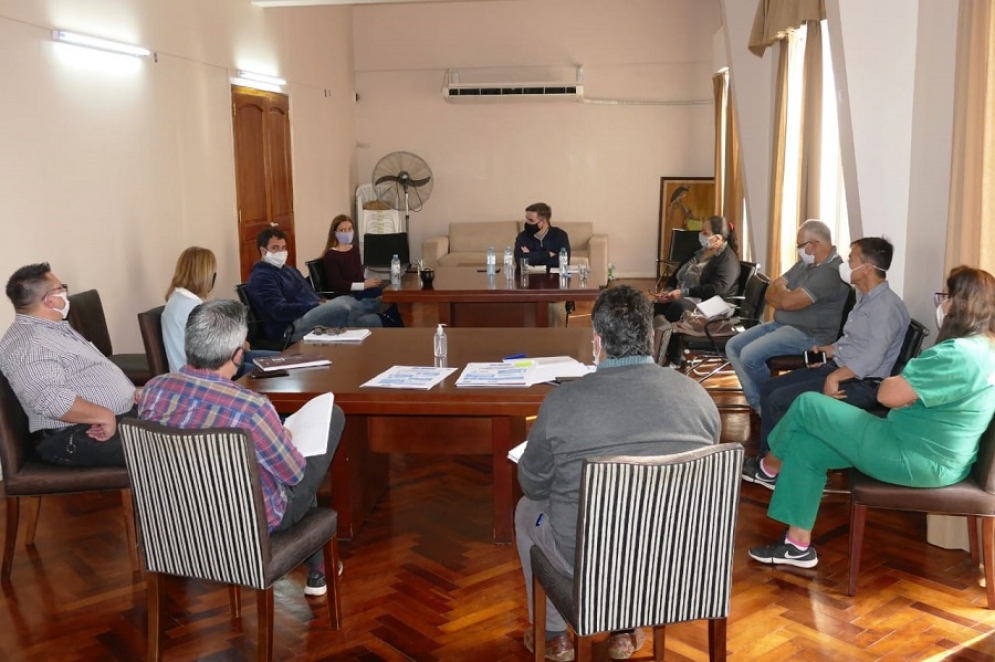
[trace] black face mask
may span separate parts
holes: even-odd
[[[526,232],[533,236],[539,233],[540,229],[539,223],[533,224],[526,223],[525,228]]]

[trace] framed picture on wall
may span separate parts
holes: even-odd
[[[673,230],[685,230],[697,233],[701,230],[702,220],[715,214],[715,187],[714,178],[708,177],[661,177],[658,247],[658,277],[662,276],[667,267],[664,262],[671,260],[671,246]]]

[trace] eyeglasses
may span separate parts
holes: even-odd
[[[934,306],[938,306],[951,297],[950,293],[944,292],[937,292],[933,294]]]
[[[317,336],[326,335],[334,336],[335,335],[339,335],[345,333],[346,329],[342,327],[335,327],[315,326],[312,331],[313,334]]]

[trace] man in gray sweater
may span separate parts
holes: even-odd
[[[593,349],[597,372],[558,387],[547,395],[532,429],[518,467],[518,479],[525,495],[518,503],[515,520],[517,544],[525,578],[531,622],[532,590],[530,548],[535,543],[567,574],[573,574],[581,470],[584,458],[608,455],[658,456],[682,452],[720,441],[720,418],[715,404],[700,385],[674,370],[658,366],[651,356],[653,332],[651,302],[640,292],[626,285],[604,290],[592,309]],[[563,617],[547,601],[546,658],[552,660],[574,660],[574,651]],[[613,659],[627,659],[641,646],[645,636],[640,630],[612,634],[609,651]],[[535,650],[530,629],[525,636],[526,648]]]

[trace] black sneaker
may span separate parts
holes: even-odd
[[[305,596],[324,596],[327,592],[327,588],[325,576],[323,573],[316,571],[309,571],[304,591]]]
[[[777,476],[771,476],[762,469],[760,459],[752,457],[747,457],[744,461],[742,472],[742,478],[744,481],[761,485],[773,491],[775,488]]]
[[[814,546],[810,546],[804,551],[784,539],[769,545],[751,548],[748,553],[751,558],[761,563],[772,565],[789,565],[801,568],[814,568],[818,563],[818,558]]]

